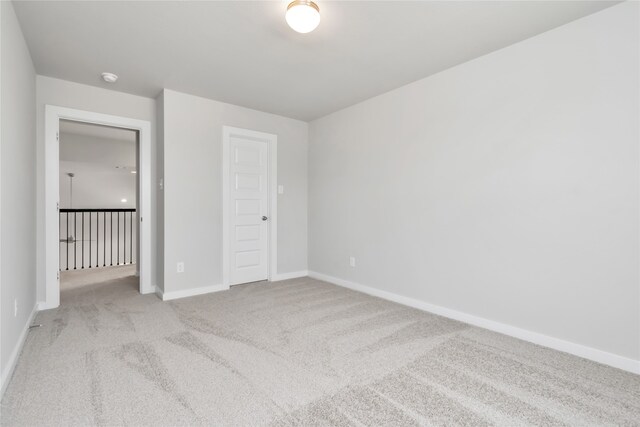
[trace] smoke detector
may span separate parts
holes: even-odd
[[[115,74],[107,72],[103,72],[101,75],[102,78],[105,82],[110,83],[114,83],[118,80],[118,76]]]

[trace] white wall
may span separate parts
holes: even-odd
[[[36,279],[34,266],[35,258],[36,235],[34,230],[36,202],[35,196],[36,180],[35,169],[36,137],[34,121],[35,107],[35,73],[33,64],[18,23],[11,2],[0,2],[1,28],[1,112],[0,178],[1,210],[0,250],[2,254],[0,268],[1,329],[0,334],[0,368],[2,373],[0,388],[4,386],[18,348],[21,336],[24,332],[36,302]],[[18,314],[14,318],[14,302],[17,298],[18,304]]]
[[[37,132],[37,213],[37,234],[38,238],[37,255],[37,266],[38,300],[43,301],[45,297],[44,258],[45,249],[44,230],[45,219],[44,207],[44,111],[47,104],[149,121],[151,125],[151,158],[156,159],[155,119],[156,115],[155,99],[147,98],[110,90],[42,76],[36,76],[36,86],[37,112],[36,116]],[[152,274],[151,283],[156,284],[155,247],[155,211],[150,219],[152,232],[151,243],[153,249],[152,258]],[[155,207],[156,187],[154,184],[151,195],[151,205]],[[155,164],[152,164],[152,183],[156,182]]]
[[[639,219],[639,53],[638,3],[627,2],[335,113],[310,123],[309,176],[309,269],[318,272],[636,360],[640,359]],[[356,256],[357,267],[349,268],[349,255]]]
[[[222,284],[222,172],[222,126],[226,125],[275,134],[278,136],[278,182],[285,187],[285,193],[278,196],[278,274],[307,270],[307,149],[308,125],[304,122],[168,90],[164,90],[163,98],[163,127],[164,161],[161,167],[164,171],[164,291],[168,292]],[[185,262],[185,273],[176,274],[176,262]]]
[[[136,208],[136,175],[131,174],[128,170],[120,171],[110,167],[87,162],[78,162],[60,161],[60,171],[59,175],[60,189],[60,208]],[[70,179],[67,173],[74,173],[73,182],[73,206],[71,206],[71,196]]]
[[[136,170],[136,143],[131,141],[115,140],[84,135],[70,134],[60,132],[60,208],[136,208],[137,174],[132,174],[131,170]],[[70,205],[70,179],[67,173],[74,173],[73,182],[73,206]],[[120,165],[125,168],[115,168]],[[128,200],[123,204],[122,199]]]
[[[135,170],[136,166],[136,142],[133,140],[122,140],[79,134],[60,132],[60,160],[75,162],[85,162],[110,166],[110,167],[121,166],[125,166],[131,170]],[[130,132],[135,135],[135,130]]]

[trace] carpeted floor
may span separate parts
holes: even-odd
[[[60,288],[61,290],[61,303],[64,303],[64,299],[71,295],[68,291],[78,288],[83,287],[91,286],[102,282],[111,281],[118,279],[123,279],[136,274],[136,264],[127,265],[88,269],[70,270],[61,272]],[[136,289],[140,286],[136,278],[131,277],[129,281]]]
[[[155,295],[138,295],[136,277],[130,276],[94,285],[71,287],[63,292],[61,308],[39,313],[36,321],[44,326],[30,332],[15,373],[2,402],[2,425],[11,425],[275,425],[476,425],[640,425],[640,377],[578,358],[308,278],[237,286],[228,291],[162,303]]]

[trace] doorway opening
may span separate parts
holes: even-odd
[[[109,286],[113,289],[125,287],[139,289],[137,265],[138,253],[138,217],[137,211],[138,199],[138,131],[69,120],[60,120],[59,129],[59,264],[61,300],[75,293],[77,289],[81,289]]]
[[[81,286],[88,279],[81,277],[95,271],[106,275],[107,281],[112,273],[116,275],[132,272],[130,288],[137,286],[137,292],[144,294],[156,292],[152,283],[151,206],[151,123],[147,121],[56,106],[46,105],[45,113],[45,296],[38,306],[39,310],[55,308],[60,304],[61,280]],[[72,151],[59,138],[74,132],[88,135],[65,138],[72,139],[106,136],[103,133],[129,135],[121,138],[134,139],[135,161],[119,161],[107,144],[98,146],[77,141]],[[108,165],[134,182],[132,191],[130,186],[126,193],[113,193],[108,201],[96,202],[98,191],[115,187],[106,185],[103,177],[80,181],[81,176],[89,175],[98,170],[109,170]],[[73,273],[78,273],[76,278],[68,277]]]

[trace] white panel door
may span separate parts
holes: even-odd
[[[230,285],[264,280],[268,278],[269,245],[268,226],[269,216],[268,147],[266,141],[260,141],[236,135],[231,135],[229,141],[229,201],[228,205],[229,211],[229,279]]]

